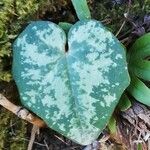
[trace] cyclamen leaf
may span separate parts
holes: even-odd
[[[69,48],[67,53],[65,52],[66,36],[64,31],[57,25],[51,22],[41,21],[34,22],[28,26],[20,35],[15,42],[13,48],[13,75],[18,87],[22,103],[29,109],[45,120],[48,126],[76,142],[80,144],[85,145],[92,143],[99,135],[100,133],[107,124],[114,109],[122,93],[129,84],[129,78],[126,61],[126,55],[124,50],[119,42],[110,32],[106,30],[100,22],[93,20],[86,20],[78,22],[72,26],[68,34],[68,44]]]

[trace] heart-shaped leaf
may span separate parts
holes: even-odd
[[[23,31],[14,43],[13,52],[13,75],[18,87],[22,103],[29,109],[45,120],[48,126],[69,138],[83,145],[91,144],[98,136],[109,120],[112,113],[122,93],[129,84],[129,76],[128,76],[125,52],[118,40],[108,31],[103,26],[100,22],[93,20],[85,20],[78,22],[72,26],[68,34],[67,42],[65,32],[58,26],[52,22],[42,21],[33,22]],[[65,51],[66,43],[68,44],[68,52]]]

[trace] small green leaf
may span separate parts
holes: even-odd
[[[118,106],[121,111],[125,111],[131,107],[132,106],[131,102],[126,94],[124,93],[121,97],[120,101],[119,102]]]
[[[114,116],[112,116],[109,121],[108,126],[109,129],[111,134],[113,134],[117,132],[117,127],[116,120]]]
[[[148,33],[138,39],[136,41],[130,49],[128,53],[128,59],[130,64],[134,63],[134,61],[138,61],[144,59],[146,59],[147,56],[150,56],[150,33]]]
[[[142,143],[138,143],[137,148],[137,150],[142,150]]]
[[[144,48],[148,46],[150,42],[150,33],[147,33],[143,35],[143,36],[136,40],[136,41],[131,48],[131,52],[132,50],[139,51]]]
[[[87,0],[71,0],[73,4],[74,8],[79,19],[79,20],[90,19],[91,19],[91,16],[90,11],[87,4]]]
[[[59,22],[59,24],[58,24],[66,33],[67,35],[69,31],[72,26],[72,24],[65,22]]]
[[[134,52],[133,52],[131,57],[133,58],[131,60],[135,61],[133,60],[146,59],[149,55],[150,57],[150,44],[146,46],[141,49],[136,50],[138,49],[133,50]],[[133,56],[135,57],[132,57]],[[132,50],[131,50],[131,51],[132,51]]]
[[[130,64],[130,70],[135,73],[135,75],[142,79],[150,81],[150,61],[142,60],[138,60],[140,61],[134,61],[134,63]]]
[[[149,101],[150,95],[150,89],[140,80],[134,75],[131,76],[131,81],[130,85],[127,90],[129,91],[129,92],[135,99],[144,104],[150,106],[150,99]]]
[[[127,69],[126,54],[120,43],[113,34],[106,30],[100,22],[95,20],[82,20],[73,25],[69,31],[67,38],[64,30],[54,23],[46,21],[42,21],[32,22],[20,35],[15,42],[13,48],[13,76],[18,87],[22,103],[29,109],[45,120],[48,126],[65,136],[80,144],[85,145],[92,143],[99,135],[106,126],[123,92],[129,84],[130,81]],[[66,43],[68,43],[68,52],[65,51]]]

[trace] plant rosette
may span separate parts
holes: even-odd
[[[130,49],[127,55],[128,57],[129,70],[131,77],[131,83],[129,87],[128,86],[128,91],[135,99],[144,104],[148,106],[150,106],[150,99],[149,101],[150,95],[150,90],[148,85],[144,83],[145,81],[149,82],[150,80],[150,60],[149,62],[150,54],[150,33],[147,33],[141,37],[135,41],[135,42]]]

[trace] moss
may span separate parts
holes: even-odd
[[[26,123],[20,119],[19,119],[11,113],[4,109],[1,109],[0,114],[0,145],[0,149],[15,150],[26,150],[27,146],[27,142],[24,139],[26,135]]]
[[[35,0],[31,0],[27,1],[23,0],[18,1],[16,0],[1,0],[0,5],[0,80],[9,81],[10,81],[11,77],[11,62],[12,42],[19,33],[23,25],[32,18],[32,19],[36,16],[32,15],[37,11],[39,3],[39,2]]]
[[[27,130],[26,123],[22,120],[20,119],[16,116],[7,110],[1,107],[0,108],[0,150],[6,149],[9,150],[18,150],[17,146],[18,147],[22,149],[26,149],[27,145],[27,141],[23,140],[26,138]],[[20,105],[18,101],[18,93],[15,86],[14,82],[8,82],[10,83],[4,82],[0,82],[0,93],[2,94],[10,100],[17,105]]]
[[[0,80],[6,81],[10,81],[12,79],[11,76],[11,67],[12,57],[11,59],[12,53],[12,44],[17,35],[21,32],[28,22],[39,19],[44,19],[45,15],[47,20],[47,16],[53,14],[53,18],[56,18],[56,14],[58,18],[58,14],[59,16],[59,20],[62,16],[63,15],[60,16],[58,12],[57,10],[61,11],[61,7],[66,7],[68,3],[67,1],[63,0],[51,1],[53,0],[44,0],[46,1],[40,0],[27,0],[29,1],[23,0],[1,0],[0,5]]]

